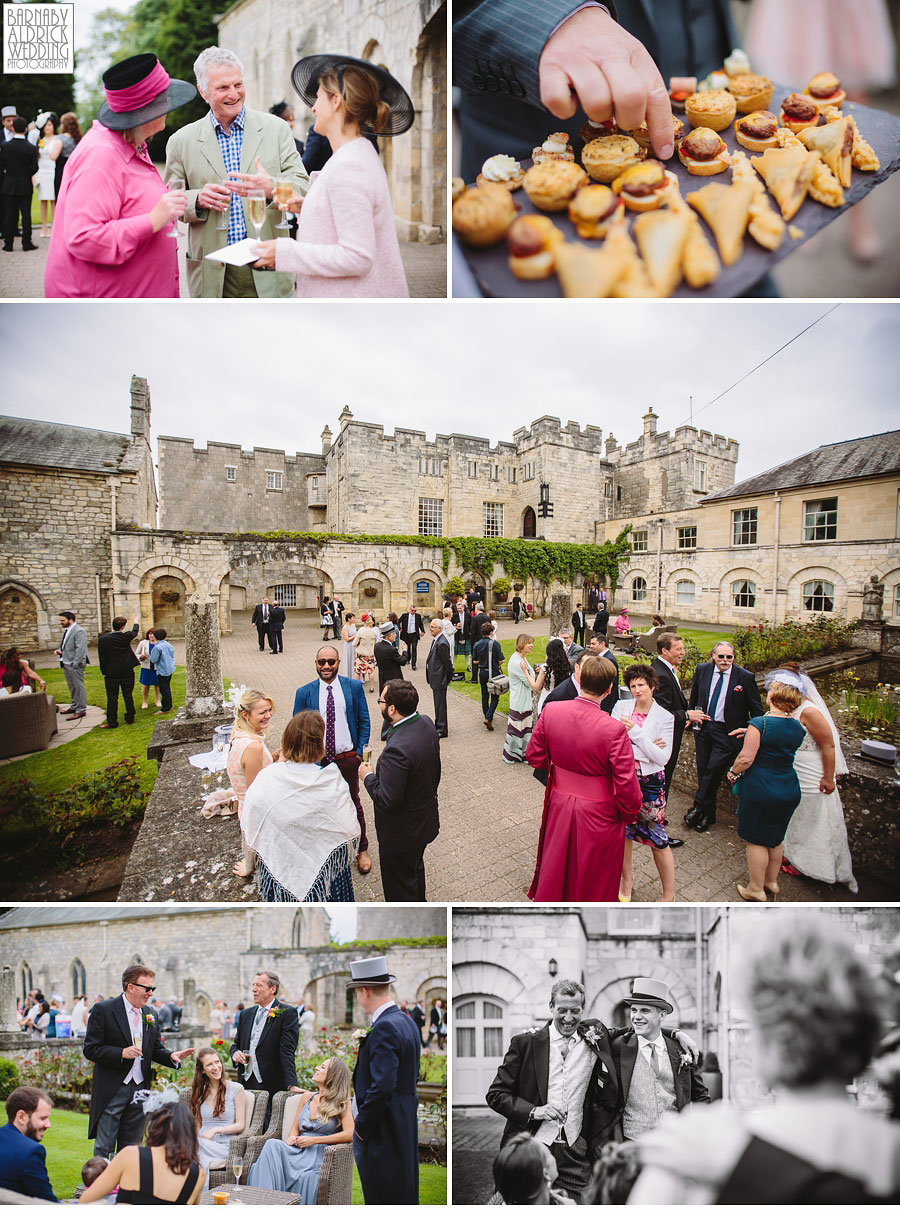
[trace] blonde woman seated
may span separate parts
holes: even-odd
[[[242,825],[242,859],[233,868],[234,874],[246,878],[252,875],[255,867],[255,853],[247,844],[243,828],[243,809],[246,793],[259,773],[276,759],[267,747],[265,739],[274,710],[274,700],[254,689],[247,689],[241,694],[236,707],[236,715],[228,753],[227,770],[231,786],[237,799],[238,817]]]
[[[199,1163],[207,1172],[204,1189],[208,1187],[208,1172],[212,1164],[228,1160],[230,1137],[244,1131],[246,1113],[244,1088],[238,1082],[226,1080],[221,1056],[212,1048],[203,1048],[195,1055],[196,1065],[189,1105],[199,1132]]]
[[[259,1158],[250,1169],[248,1185],[300,1195],[302,1204],[315,1204],[319,1174],[326,1146],[353,1142],[354,1120],[351,1108],[351,1076],[347,1064],[334,1056],[324,1061],[312,1074],[315,1091],[302,1091],[297,1115],[286,1141],[271,1139],[266,1142]]]
[[[320,901],[354,901],[349,859],[358,845],[360,830],[356,810],[346,783],[336,764],[318,765],[324,756],[325,723],[318,711],[301,711],[290,720],[282,736],[281,760],[261,770],[246,794],[241,828],[246,842],[258,855],[257,884],[262,899],[272,902]]]

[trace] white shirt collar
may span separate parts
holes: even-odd
[[[660,655],[659,656],[660,661],[666,665],[672,671],[673,675],[678,676],[676,667],[669,662],[664,656]]]
[[[649,1040],[642,1036],[636,1036],[640,1047],[645,1050],[650,1049],[655,1049],[661,1053],[665,1051],[664,1037],[661,1032],[655,1040]]]
[[[379,1006],[372,1014],[372,1025],[374,1025],[378,1018],[382,1013],[390,1007],[396,1004],[395,1000],[391,1000]]]
[[[271,1001],[267,1004],[263,1006],[257,1005],[257,1010],[262,1009],[265,1011],[267,1011],[273,1007],[277,998],[273,997]]]
[[[552,1021],[549,1024],[550,1041],[557,1045],[564,1040],[568,1041],[570,1047],[577,1045],[581,1041],[581,1037],[576,1030],[575,1034],[571,1036],[565,1036],[557,1029]]]

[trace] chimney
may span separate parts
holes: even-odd
[[[150,443],[150,396],[147,380],[136,376],[132,376],[131,383],[131,434],[135,437],[143,437]]]
[[[645,437],[656,435],[657,429],[657,416],[654,412],[651,406],[643,417],[643,433]]]
[[[339,426],[342,431],[350,422],[353,418],[353,414],[348,405],[345,405],[339,417]]]
[[[605,443],[605,452],[608,456],[618,449],[618,444],[612,433],[610,431]]]
[[[327,455],[330,450],[331,446],[332,433],[329,427],[326,425],[321,434],[322,448],[322,454]]]

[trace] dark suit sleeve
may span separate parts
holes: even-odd
[[[387,814],[403,811],[406,786],[410,770],[409,759],[397,745],[387,745],[378,760],[376,771],[368,775],[363,782],[375,805]]]
[[[690,1068],[691,1093],[690,1102],[710,1102],[710,1095],[703,1081],[695,1067]]]
[[[674,716],[683,729],[688,722],[687,713],[681,703],[676,700],[674,687],[671,682],[669,671],[663,667],[657,670],[659,677],[659,683],[654,695],[657,702]],[[697,673],[695,672],[692,686],[691,703],[687,709],[693,709],[694,693],[697,686]]]
[[[491,1109],[524,1130],[528,1128],[530,1112],[535,1108],[535,1104],[519,1096],[518,1085],[523,1063],[523,1045],[529,1036],[514,1036],[507,1052],[486,1094],[486,1102]]]
[[[765,709],[762,704],[759,690],[755,678],[752,673],[744,671],[744,678],[742,681],[747,693],[747,709],[750,718],[759,717],[765,714]]]
[[[95,1005],[88,1017],[83,1049],[84,1056],[90,1061],[120,1071],[123,1064],[130,1066],[133,1061],[123,1060],[122,1054],[123,1046],[107,1044],[105,1040],[107,1024],[107,1010],[101,1005]]]
[[[452,679],[452,675],[454,670],[453,662],[449,642],[440,644],[438,654],[446,672],[448,682]]]
[[[54,1202],[60,1202],[54,1193],[48,1177],[46,1165],[46,1148],[41,1144],[31,1152],[23,1168],[22,1173],[22,1181],[25,1188],[24,1193],[28,1196]]]
[[[305,708],[302,706],[303,694],[303,686],[296,691],[292,710],[292,714],[295,715]]]
[[[101,674],[105,676],[107,665],[107,646],[106,637],[102,635],[98,637],[98,661]]]
[[[171,1051],[164,1046],[159,1022],[157,1017],[157,1035],[152,1055],[150,1058],[152,1064],[160,1064],[167,1067],[176,1068],[176,1062],[173,1060]]]
[[[365,1042],[368,1052],[370,1082],[362,1104],[358,1105],[354,1133],[362,1140],[366,1140],[371,1132],[378,1117],[386,1111],[397,1089],[400,1055],[400,1040],[395,1031],[384,1028],[369,1033]]]
[[[287,1005],[282,1016],[282,1027],[279,1051],[279,1057],[286,1089],[297,1086],[298,1080],[296,1069],[296,1055],[299,1033],[299,1019],[293,1006]]]
[[[698,666],[693,676],[688,710],[701,709],[706,709],[699,707],[701,681],[705,678],[701,666]],[[672,709],[667,706],[666,709]]]

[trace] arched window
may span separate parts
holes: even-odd
[[[72,999],[85,995],[86,989],[86,976],[84,966],[80,959],[75,958],[72,963],[70,971],[72,990]]]
[[[756,600],[757,588],[755,583],[748,580],[740,580],[732,583],[731,587],[733,606],[740,608],[753,608],[756,604]]]
[[[696,585],[692,580],[684,579],[676,582],[676,603],[680,605],[694,605],[696,598]]]
[[[293,948],[297,949],[301,948],[302,944],[303,916],[301,912],[297,911],[294,917],[292,928],[292,939],[291,944]]]
[[[834,612],[834,605],[835,589],[832,583],[821,580],[814,580],[803,583],[802,592],[803,608],[808,611],[815,612]]]
[[[19,993],[23,1006],[27,996],[33,986],[33,978],[31,970],[27,963],[23,962],[20,969]]]
[[[536,534],[536,517],[534,509],[529,506],[524,510],[522,522],[522,536],[525,538],[534,538]]]
[[[647,582],[645,578],[637,575],[633,580],[631,585],[632,595],[633,602],[643,602],[647,600]]]

